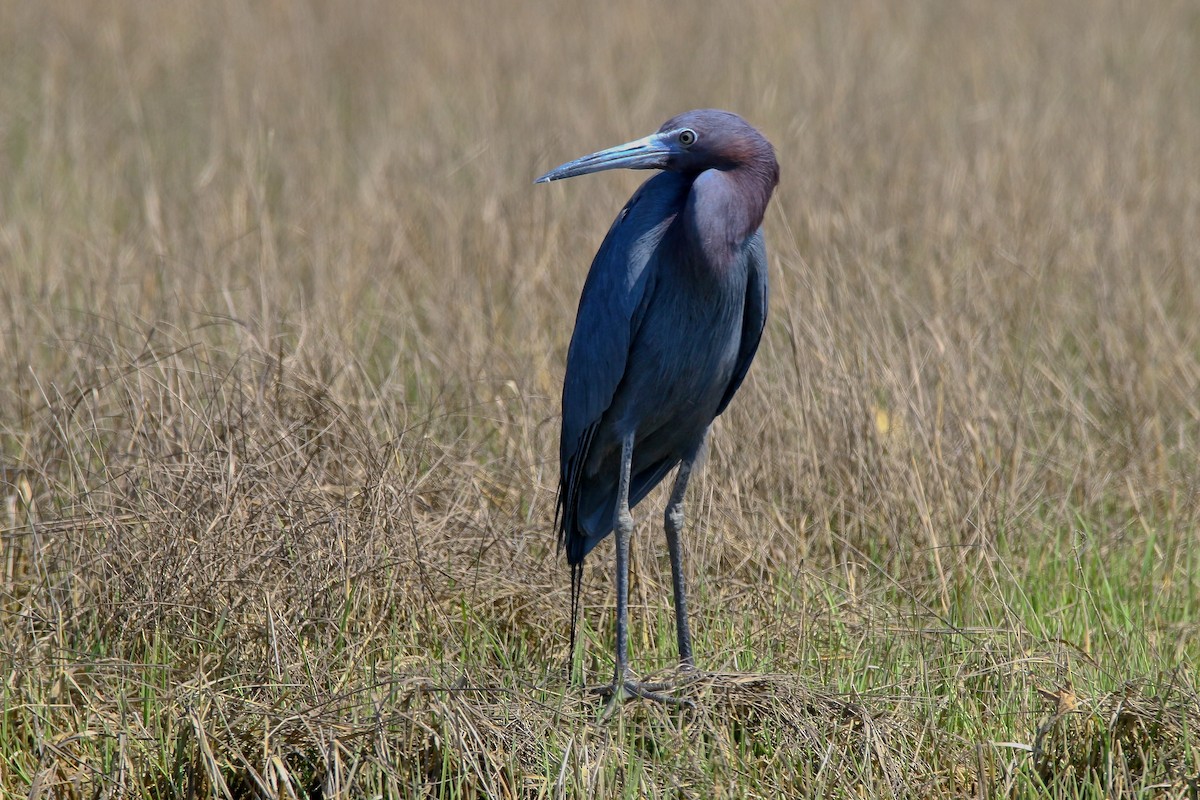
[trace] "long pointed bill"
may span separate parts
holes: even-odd
[[[671,151],[671,144],[669,139],[657,133],[643,138],[603,150],[566,163],[536,179],[535,183],[543,183],[601,171],[620,168],[639,169],[664,168]]]

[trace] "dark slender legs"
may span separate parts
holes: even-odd
[[[691,459],[681,462],[664,515],[664,525],[671,563],[679,658],[681,667],[688,669],[694,668],[690,630],[688,622],[686,592],[679,535],[683,527],[684,521],[683,500],[693,464]]]
[[[621,469],[615,514],[614,531],[616,542],[616,570],[617,618],[614,687],[614,698],[621,694],[621,688],[631,677],[628,665],[628,593],[629,551],[633,522],[628,501],[633,442],[634,437],[631,433],[622,444]]]
[[[646,684],[635,681],[628,664],[628,610],[629,552],[633,522],[628,503],[633,443],[632,433],[622,444],[621,469],[615,513],[617,621],[614,680],[611,686],[600,691],[610,696],[606,717],[629,696],[636,696],[667,703],[692,705],[689,701],[657,694],[666,684]],[[686,601],[679,536],[683,523],[683,497],[692,465],[690,460],[682,464],[677,475],[665,516],[665,523],[672,568],[678,640],[681,665],[691,668],[693,664],[690,633],[687,621]]]

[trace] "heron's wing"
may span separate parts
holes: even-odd
[[[658,246],[683,202],[687,187],[672,173],[660,173],[645,182],[626,205],[610,229],[593,262],[581,295],[574,331],[568,353],[562,400],[562,426],[560,444],[560,467],[559,508],[561,515],[560,538],[572,560],[572,537],[577,536],[576,503],[584,469],[602,417],[611,404],[625,373],[630,347],[654,287],[654,267]]]
[[[760,228],[748,241],[745,256],[747,260],[747,284],[740,345],[736,365],[729,384],[717,410],[717,415],[723,413],[742,383],[758,348],[766,320],[768,303],[768,274],[765,241]]]
[[[594,259],[581,294],[574,331],[568,353],[563,392],[562,456],[571,453],[587,428],[597,422],[608,408],[625,373],[626,361],[646,304],[653,290],[653,265],[658,245],[680,206],[677,196],[675,176],[669,173],[660,173],[643,184],[617,217]]]

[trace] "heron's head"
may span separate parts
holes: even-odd
[[[641,169],[659,169],[683,173],[698,173],[710,169],[727,170],[746,167],[764,171],[773,187],[778,178],[778,168],[772,146],[760,133],[736,114],[713,109],[704,109],[686,112],[670,119],[654,134],[568,162],[538,178],[535,182],[540,183],[616,168]]]

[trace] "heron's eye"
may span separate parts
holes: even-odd
[[[678,133],[678,140],[681,145],[685,147],[689,147],[697,141],[697,136],[696,132],[690,129],[684,129]]]

